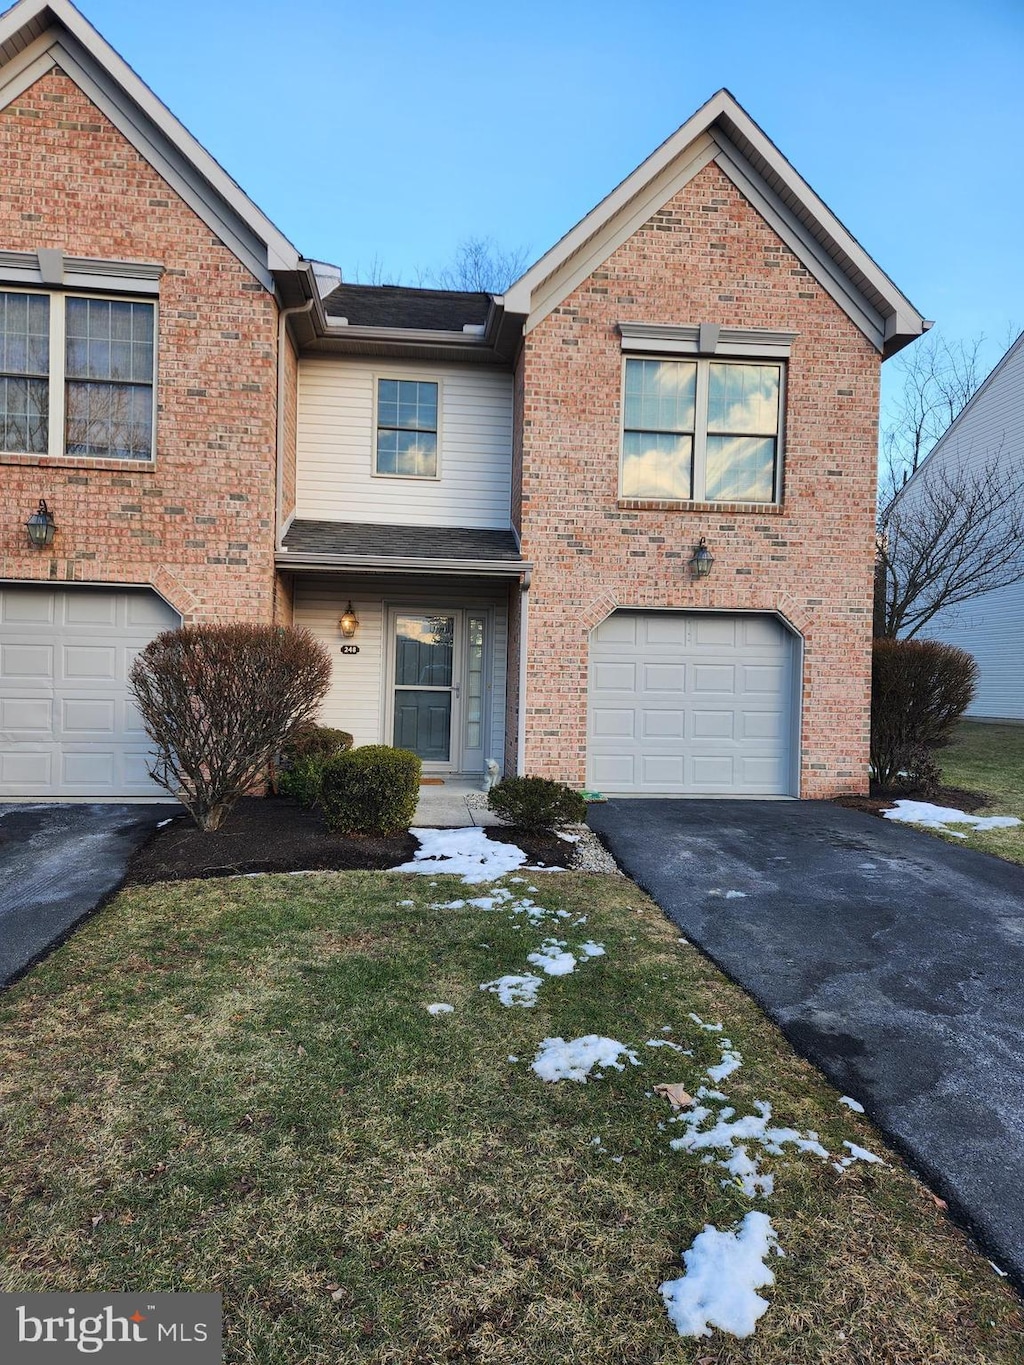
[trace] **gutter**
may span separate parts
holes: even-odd
[[[529,584],[533,566],[531,562],[462,559],[458,560],[402,556],[398,557],[298,553],[279,547],[274,559],[278,566],[294,569],[301,568],[337,572],[348,570],[384,572],[431,572],[443,574],[469,574],[493,577],[521,576]]]

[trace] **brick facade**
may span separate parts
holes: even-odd
[[[814,799],[867,787],[872,573],[879,369],[879,356],[870,343],[717,167],[709,164],[527,336],[516,376],[523,398],[521,470],[523,554],[536,565],[530,594],[525,770],[581,785],[585,782],[588,631],[616,606],[776,611],[804,638],[801,796]],[[764,511],[741,506],[644,510],[618,501],[622,355],[618,322],[767,328],[796,333],[787,373],[782,506]],[[703,534],[716,559],[711,578],[696,584],[686,562]]]
[[[66,75],[51,71],[0,113],[0,161],[6,170],[0,216],[0,243],[10,251],[62,248],[69,255],[163,264],[158,313],[156,458],[152,463],[0,456],[5,515],[0,527],[0,577],[154,585],[187,620],[271,620],[274,607],[274,545],[277,307],[273,298]],[[22,524],[41,496],[47,499],[59,528],[51,553],[29,549]]]

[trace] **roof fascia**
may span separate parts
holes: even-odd
[[[327,570],[360,570],[376,572],[404,572],[415,571],[444,574],[469,574],[492,577],[518,577],[532,569],[532,563],[524,560],[508,561],[430,558],[345,555],[334,555],[309,552],[296,553],[284,547],[275,557],[277,566],[287,568],[321,568]]]
[[[273,288],[271,271],[299,269],[299,253],[106,41],[67,0],[23,0],[0,20],[0,46],[11,41],[28,22],[52,16],[52,27],[5,65],[4,101],[9,102],[49,69],[42,54],[46,54],[77,83],[121,132],[268,288]]]

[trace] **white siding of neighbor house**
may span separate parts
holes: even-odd
[[[921,633],[921,638],[935,639],[961,647],[975,656],[981,670],[977,696],[966,714],[970,717],[1024,721],[1024,581],[940,612]],[[969,405],[944,436],[904,492],[903,498],[912,498],[931,472],[960,465],[980,472],[994,460],[1002,467],[1024,472],[1024,336],[1014,344]]]
[[[333,683],[318,718],[321,723],[352,732],[356,745],[391,743],[391,736],[385,733],[387,700],[386,693],[385,621],[387,606],[481,610],[490,611],[491,637],[488,686],[490,705],[485,709],[490,729],[485,741],[485,757],[500,757],[504,754],[508,625],[508,589],[504,585],[483,583],[471,586],[436,580],[425,587],[422,579],[391,577],[352,577],[340,575],[297,576],[294,587],[294,623],[308,628],[327,648],[333,660]],[[353,643],[359,646],[358,655],[342,655],[338,620],[350,599],[360,623]]]
[[[500,529],[510,526],[513,391],[511,375],[485,367],[428,367],[409,361],[383,362],[342,357],[302,359],[299,369],[297,467],[297,517],[309,519]],[[439,476],[438,480],[373,475],[375,448],[374,407],[375,382],[378,375],[439,382]]]

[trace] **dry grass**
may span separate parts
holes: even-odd
[[[847,1138],[884,1153],[877,1137],[790,1048],[754,1005],[678,935],[634,886],[618,877],[546,876],[535,899],[589,918],[577,932],[605,943],[608,954],[544,985],[536,1010],[505,1009],[478,984],[525,965],[525,955],[547,934],[503,913],[430,908],[468,892],[450,880],[347,873],[150,886],[124,894],[0,1001],[0,1064],[4,1165],[0,1199],[5,1237],[0,1289],[220,1289],[225,1299],[228,1362],[267,1365],[523,1363],[774,1365],[1018,1365],[1024,1355],[1022,1304],[891,1153],[885,1167],[854,1166],[843,1175],[813,1157],[776,1158],[770,1212],[785,1250],[755,1337],[679,1340],[666,1319],[657,1286],[680,1273],[679,1255],[705,1223],[733,1225],[752,1205],[715,1167],[668,1149],[667,1107],[645,1093],[663,1079],[697,1085],[702,1068],[719,1058],[713,1039],[686,1018],[722,1019],[745,1061],[724,1087],[741,1113],[758,1097],[771,1100],[778,1121],[817,1131],[832,1152]],[[596,1032],[639,1046],[644,1065],[585,1084],[542,1084],[526,1066],[542,1037]],[[694,1057],[643,1049],[665,1024]],[[423,1006],[438,999],[455,1004],[455,1014],[431,1018]]]

